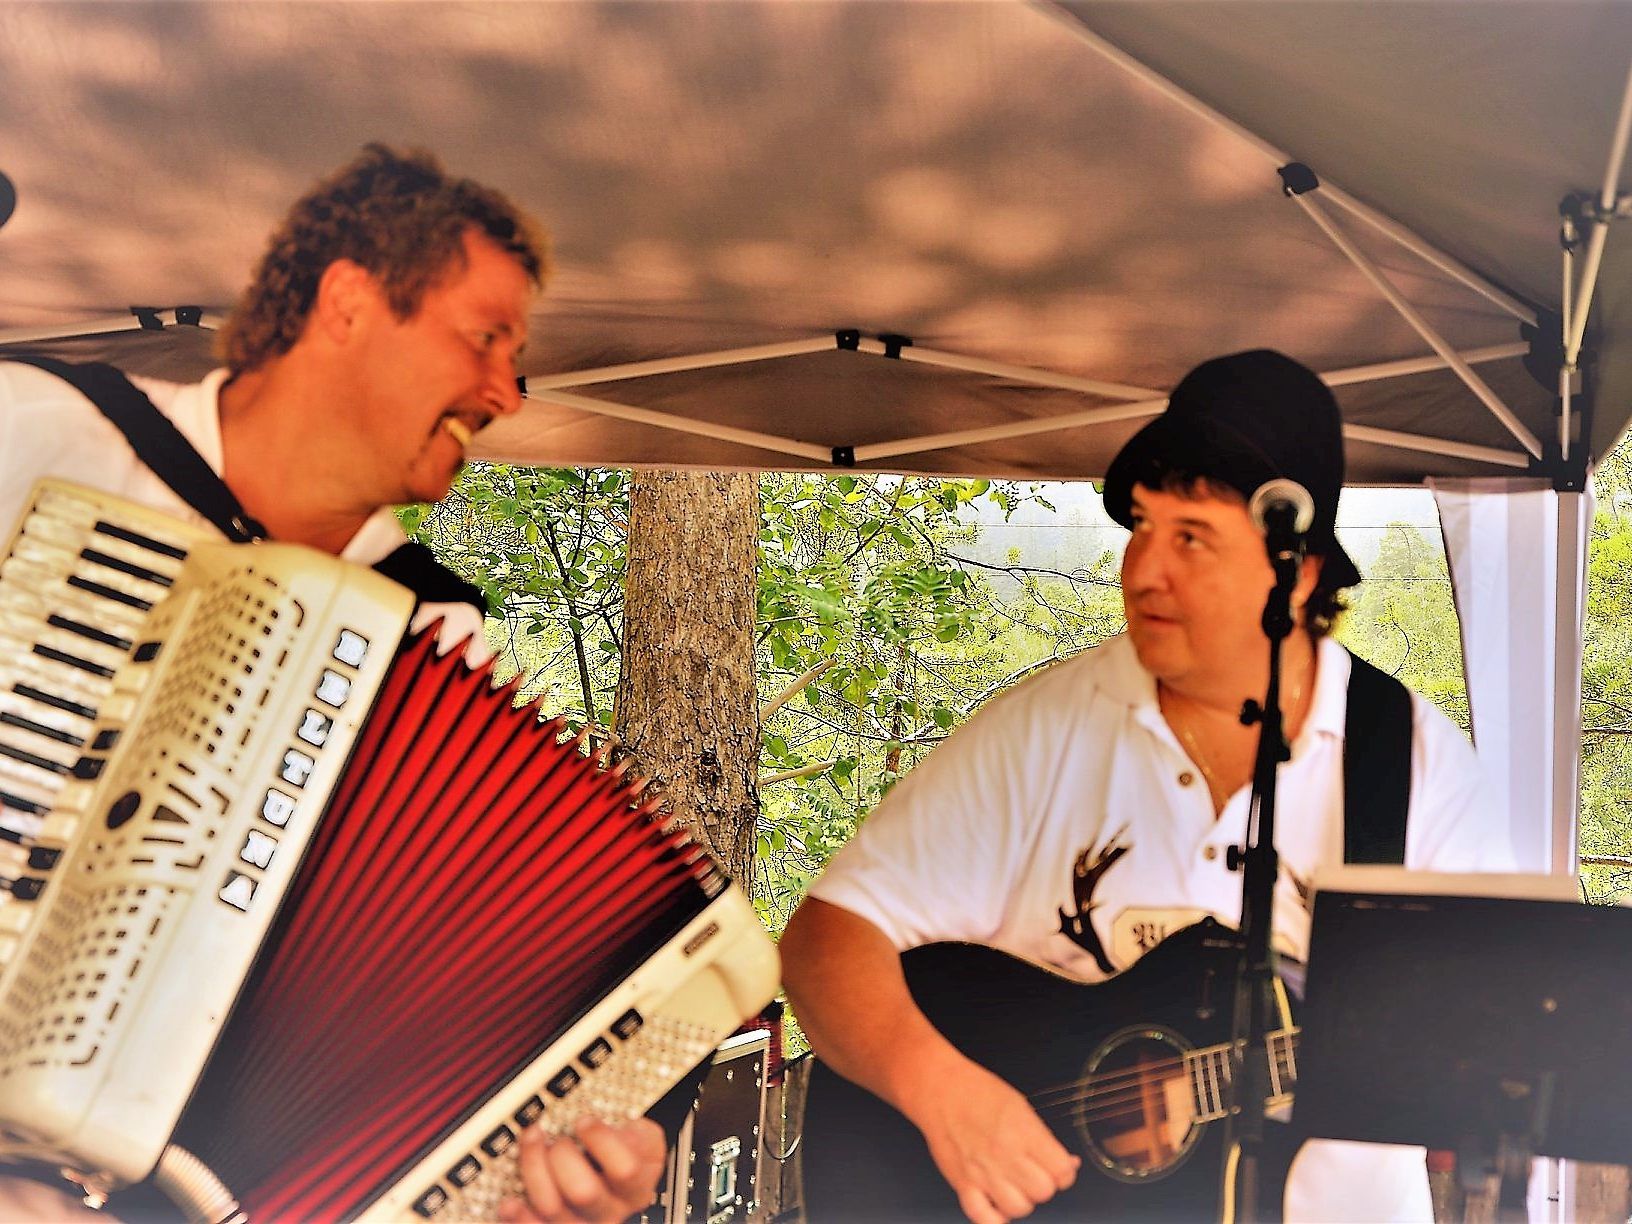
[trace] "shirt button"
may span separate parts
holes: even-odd
[[[1181,786],[1188,787],[1194,783],[1195,779],[1195,775],[1189,771],[1183,771],[1178,776],[1177,780]]]
[[[1218,852],[1216,846],[1209,845],[1203,848],[1203,857],[1208,861],[1214,861],[1217,857]]]

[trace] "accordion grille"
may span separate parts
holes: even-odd
[[[484,1093],[515,1078],[561,1032],[704,908],[723,886],[707,856],[640,802],[634,781],[560,739],[560,722],[545,723],[456,658],[440,659],[422,638],[399,658],[359,739],[352,762],[296,879],[282,916],[176,1136],[227,1181],[252,1218],[322,1220],[353,1216],[482,1102]]]

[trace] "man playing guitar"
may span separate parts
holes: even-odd
[[[965,1215],[976,1224],[1016,1219],[1095,1175],[1016,1088],[958,1049],[913,1000],[900,953],[942,940],[987,945],[1088,983],[1122,972],[1165,938],[1207,916],[1235,925],[1242,891],[1225,852],[1244,841],[1257,728],[1241,725],[1242,702],[1265,694],[1269,652],[1259,621],[1273,578],[1262,535],[1248,516],[1247,498],[1266,481],[1291,478],[1312,492],[1316,512],[1292,603],[1297,625],[1284,647],[1281,700],[1291,758],[1280,770],[1276,944],[1300,957],[1308,939],[1307,881],[1315,867],[1345,859],[1344,739],[1354,730],[1351,672],[1376,674],[1327,637],[1343,591],[1361,578],[1332,532],[1344,469],[1340,416],[1332,394],[1311,371],[1278,354],[1260,350],[1204,362],[1177,386],[1163,415],[1140,431],[1113,461],[1104,488],[1107,511],[1132,532],[1121,567],[1128,633],[1053,667],[992,701],[890,793],[795,913],[782,942],[787,990],[819,1058],[899,1111],[915,1127]],[[1487,821],[1474,754],[1463,734],[1429,702],[1400,695],[1411,728],[1399,738],[1410,785],[1398,857],[1414,868],[1469,871],[1510,865],[1506,832]],[[1314,1142],[1300,1152],[1286,1187],[1287,1218],[1377,1220],[1432,1218],[1421,1150]],[[1036,1018],[1014,1016],[1011,1041],[1033,1041]],[[811,1130],[806,1159],[819,1152],[822,1136]],[[983,979],[954,985],[979,997]],[[822,1203],[811,1193],[812,1219],[822,1219]]]

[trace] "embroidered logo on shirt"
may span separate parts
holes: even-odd
[[[1301,876],[1283,861],[1281,865],[1281,872],[1289,880],[1300,904],[1305,911],[1312,914],[1313,908],[1313,890],[1312,883],[1308,878]]]
[[[1072,868],[1072,893],[1076,912],[1070,915],[1062,908],[1058,910],[1061,932],[1091,955],[1102,972],[1108,975],[1116,972],[1091,921],[1091,915],[1098,903],[1092,899],[1102,877],[1132,847],[1121,842],[1125,826],[1096,851],[1090,846],[1078,855]]]

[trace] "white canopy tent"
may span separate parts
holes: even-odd
[[[534,315],[525,411],[479,438],[483,455],[524,463],[873,470],[1042,478],[1094,478],[1189,365],[1222,351],[1275,346],[1319,369],[1339,391],[1355,483],[1436,483],[1451,549],[1480,749],[1509,771],[1510,820],[1529,866],[1567,870],[1574,858],[1586,473],[1632,416],[1632,247],[1619,182],[1632,114],[1632,6],[1616,0],[1515,0],[958,3],[701,0],[552,3],[11,3],[0,10],[0,170],[16,183],[16,214],[0,234],[0,343],[111,359],[135,371],[193,377],[209,366],[209,333],[287,202],[368,138],[432,147],[458,170],[504,186],[552,227],[559,271]]]

